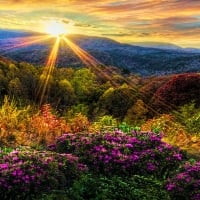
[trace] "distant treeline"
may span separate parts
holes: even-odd
[[[70,111],[74,112],[81,112],[91,119],[105,115],[111,115],[121,121],[126,118],[132,121],[144,120],[153,117],[162,113],[168,113],[180,106],[189,103],[193,101],[198,108],[200,105],[200,74],[196,73],[188,73],[176,75],[153,77],[142,77],[132,74],[123,74],[119,69],[111,68],[99,67],[99,73],[91,68],[81,68],[77,69],[69,68],[55,68],[49,79],[46,93],[42,102],[51,104],[56,110],[62,114]],[[14,63],[1,60],[0,63],[0,98],[2,102],[5,95],[13,98],[21,105],[33,104],[38,105],[40,100],[40,95],[38,92],[45,77],[43,73],[44,67],[36,67],[27,63]]]

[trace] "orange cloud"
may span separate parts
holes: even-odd
[[[118,0],[53,0],[0,0],[0,27],[27,28],[37,27],[38,22],[51,18],[55,18],[62,21],[67,24],[68,23],[73,22],[75,32],[80,33],[110,37],[123,42],[132,42],[144,40],[147,41],[158,41],[175,42],[184,46],[184,39],[189,45],[189,41],[194,41],[193,37],[197,37],[199,33],[200,21],[200,2],[196,0]],[[195,39],[196,43],[200,45],[200,39]],[[12,18],[8,16],[8,13],[12,14]]]

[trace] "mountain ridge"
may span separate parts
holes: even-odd
[[[75,34],[66,36],[73,42],[89,53],[98,60],[108,66],[114,66],[143,76],[156,75],[162,75],[176,73],[191,72],[195,72],[199,71],[200,61],[200,49],[199,52],[195,49],[186,49],[177,46],[177,49],[171,49],[151,47],[145,47],[129,44],[124,44],[108,38]],[[0,55],[2,55],[20,62],[23,61],[38,65],[44,65],[55,41],[55,37],[51,40],[25,47],[16,49],[6,52],[4,50],[6,46],[16,45],[16,41],[13,39],[25,35],[31,36],[37,33],[31,32],[21,32],[17,31],[13,32],[5,31],[0,30]],[[71,49],[61,42],[58,58],[57,66],[61,67],[65,67],[69,66],[74,67],[79,67],[84,65]],[[3,32],[10,36],[9,39],[7,35],[3,40]]]

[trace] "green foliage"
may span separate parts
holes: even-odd
[[[152,131],[158,133],[158,132],[162,132],[163,133],[165,137],[171,138],[177,136],[179,133],[184,132],[184,127],[179,123],[177,123],[173,116],[168,114],[163,114],[162,116],[156,117],[145,122],[141,127],[143,131]]]
[[[173,113],[177,120],[179,122],[184,126],[189,133],[198,134],[200,134],[200,108],[196,108],[195,105],[195,103],[189,103],[191,104],[186,104],[180,107],[178,111],[174,111]]]
[[[135,102],[137,94],[135,91],[128,87],[124,87],[124,85],[122,85],[122,86],[115,89],[113,88],[112,87],[105,91],[103,95],[101,96],[100,101],[100,108],[105,111],[105,112],[107,115],[111,115],[116,118],[123,119],[127,112],[127,111],[131,106]]]
[[[90,95],[92,95],[93,92],[95,92],[97,86],[96,79],[96,78],[95,74],[91,72],[92,71],[86,68],[82,68],[82,69],[77,70],[74,75],[72,80],[72,84],[74,88],[75,92],[75,93],[80,101],[87,101]]]
[[[21,96],[22,98],[25,94],[25,88],[23,88],[22,84],[19,78],[15,78],[11,80],[8,85],[8,92],[9,96],[13,96],[16,97]]]
[[[100,122],[102,126],[116,126],[117,124],[117,120],[111,116],[110,115],[106,115],[102,117],[100,117],[99,122]]]
[[[18,133],[22,127],[25,120],[29,117],[30,107],[27,107],[23,109],[21,109],[16,106],[16,102],[14,100],[10,100],[6,95],[4,98],[4,101],[1,107],[0,108],[0,146],[3,145],[13,144],[17,141],[17,137],[20,137],[20,135],[18,135]]]
[[[147,117],[148,110],[145,105],[143,101],[140,99],[138,99],[134,105],[128,110],[124,120],[129,124],[133,125],[134,126],[141,126],[141,124],[142,124],[146,121]]]
[[[122,123],[118,125],[118,127],[122,132],[129,133],[134,130],[134,127],[132,127],[125,122],[122,122]]]
[[[43,195],[36,197],[38,198],[33,198],[33,200],[73,200],[69,198],[68,198],[65,190],[51,190],[53,191],[46,193],[41,194]]]
[[[99,131],[103,132],[106,131],[110,131],[108,130],[113,131],[116,127],[117,129],[117,120],[110,115],[105,115],[103,116],[98,118],[98,120],[92,124],[92,128],[90,128],[94,130],[93,131],[99,132]]]
[[[64,80],[53,80],[53,83],[51,85],[51,90],[49,92],[49,101],[55,106],[53,107],[58,107],[58,109],[63,110],[63,109],[72,105],[76,102],[76,97],[74,89],[71,84],[67,79],[62,79]]]
[[[69,191],[69,197],[74,200],[114,200],[118,199],[129,200],[147,200],[151,199],[156,200],[162,199],[163,200],[169,200],[169,197],[165,190],[162,187],[162,183],[158,181],[151,178],[147,178],[142,176],[134,176],[128,179],[116,176],[109,178],[99,175],[101,176],[96,177],[90,174],[82,176],[79,180],[77,180]]]
[[[74,105],[70,108],[71,109],[67,111],[66,116],[68,119],[75,117],[76,114],[80,113],[86,116],[88,115],[89,108],[88,108],[89,106],[85,104],[79,103],[81,104]]]

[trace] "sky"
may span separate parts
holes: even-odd
[[[69,34],[80,34],[107,37],[124,43],[147,42],[160,42],[173,43],[180,46],[187,47],[193,47],[200,48],[200,0],[119,0],[121,1],[113,0],[0,0],[0,29],[19,29],[36,31],[41,32],[45,32],[45,28],[51,20],[55,20],[64,23]]]

